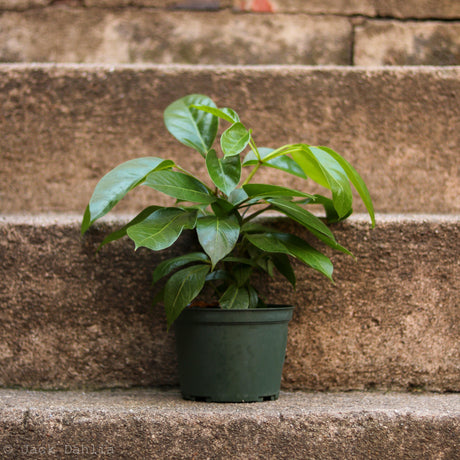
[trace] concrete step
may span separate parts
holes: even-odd
[[[197,66],[0,65],[0,153],[2,160],[0,171],[0,212],[82,212],[99,178],[116,165],[131,158],[153,155],[172,158],[192,172],[203,173],[201,157],[174,141],[163,125],[163,110],[175,99],[192,92],[208,93],[221,106],[235,107],[247,125],[253,128],[256,141],[260,146],[276,146],[300,141],[315,145],[328,145],[349,159],[368,183],[377,211],[391,213],[460,213],[458,159],[460,140],[460,67],[377,68],[268,66],[247,67]],[[141,194],[120,203],[119,212],[133,212],[150,203],[152,195]],[[282,180],[287,185],[305,188],[303,180],[294,181],[286,175]],[[276,172],[271,171],[259,179],[272,180]],[[356,211],[364,210],[357,200]]]
[[[295,293],[277,276],[268,283],[261,282],[260,287],[271,303],[293,303],[296,307],[291,326],[282,386],[288,389],[337,390],[366,389],[422,389],[438,391],[460,391],[460,357],[459,351],[460,323],[460,218],[453,216],[411,216],[377,215],[377,228],[371,230],[366,219],[359,216],[332,228],[338,240],[356,255],[357,261],[342,254],[331,254],[335,267],[336,286],[311,270],[298,266],[298,287]],[[20,386],[32,388],[95,388],[164,385],[177,385],[177,375],[173,333],[167,333],[162,306],[152,307],[151,272],[159,261],[174,254],[168,250],[158,255],[142,249],[135,253],[130,240],[120,240],[95,254],[95,249],[105,233],[121,221],[108,221],[98,226],[81,242],[79,235],[79,215],[37,215],[31,217],[7,216],[0,221],[0,386]],[[196,243],[186,234],[173,253]],[[287,231],[285,221],[277,219],[276,226]],[[301,228],[289,228],[302,236]]]
[[[34,456],[46,458],[80,458],[226,459],[230,458],[253,459],[346,459],[361,460],[374,458],[391,459],[458,459],[458,443],[460,436],[460,395],[377,393],[282,393],[278,401],[250,404],[213,404],[182,401],[177,391],[148,390],[106,391],[91,393],[67,392],[38,392],[11,390],[0,390],[0,456],[4,458],[25,459]]]

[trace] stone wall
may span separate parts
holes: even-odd
[[[195,0],[0,0],[0,62],[157,63],[214,64],[366,65],[460,65],[460,1],[454,0]]]

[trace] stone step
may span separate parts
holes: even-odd
[[[106,391],[92,393],[70,392],[38,392],[14,390],[0,390],[0,456],[4,458],[25,459],[34,456],[48,458],[141,458],[224,459],[228,458],[261,459],[347,459],[366,460],[371,458],[394,459],[458,459],[458,441],[460,437],[460,395],[377,393],[282,393],[278,401],[250,404],[214,404],[182,401],[177,391],[148,390]]]
[[[234,107],[248,126],[253,128],[256,142],[261,146],[277,146],[298,141],[316,145],[328,145],[340,153],[354,165],[368,184],[378,212],[393,213],[456,213],[460,212],[458,161],[460,138],[460,67],[379,68],[268,66],[244,67],[155,65],[151,66],[27,65],[0,65],[0,153],[2,160],[0,171],[0,213],[35,212],[82,212],[99,178],[116,165],[131,158],[150,155],[173,158],[184,167],[198,174],[205,172],[199,155],[177,143],[166,130],[163,123],[163,111],[169,103],[186,94],[196,92],[211,95],[220,106]],[[151,202],[148,195],[141,194],[120,204],[118,210],[130,213]],[[296,181],[285,175],[283,184],[305,188],[303,180]],[[270,180],[278,173],[271,171],[263,179]],[[364,211],[359,200],[355,210]]]
[[[331,254],[335,267],[335,285],[311,270],[297,265],[298,285],[296,293],[279,277],[259,284],[271,303],[293,303],[296,308],[290,328],[283,383],[285,389],[336,390],[369,389],[422,389],[436,391],[460,391],[460,360],[458,340],[460,336],[460,218],[453,216],[413,216],[377,215],[377,228],[371,230],[365,217],[356,216],[343,224],[332,226],[337,239],[355,254],[356,260],[342,254]],[[151,272],[159,261],[195,244],[189,234],[182,237],[174,252],[154,253],[142,249],[135,253],[131,242],[125,239],[107,246],[95,255],[95,249],[105,233],[126,220],[106,221],[90,231],[82,242],[79,235],[79,216],[66,215],[6,216],[0,221],[0,385],[35,388],[90,388],[174,385],[178,384],[174,347],[174,333],[167,333],[162,306],[152,307]],[[279,219],[273,224],[287,231],[285,221]],[[302,229],[289,228],[302,236]]]

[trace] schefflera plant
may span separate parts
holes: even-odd
[[[373,227],[375,223],[373,205],[366,185],[354,168],[340,155],[328,147],[317,147],[301,143],[282,146],[276,149],[257,147],[251,130],[244,125],[235,111],[229,108],[218,108],[208,96],[191,93],[168,106],[164,113],[164,119],[167,129],[178,141],[195,150],[203,157],[209,178],[202,180],[171,160],[155,157],[147,157],[130,160],[118,166],[103,177],[96,186],[85,212],[81,228],[82,234],[98,219],[106,214],[131,190],[141,185],[149,187],[176,199],[174,206],[148,206],[127,224],[104,239],[100,246],[126,236],[133,240],[136,248],[145,247],[154,251],[161,251],[173,245],[185,229],[195,231],[203,251],[186,253],[162,262],[153,270],[154,284],[166,276],[167,280],[157,298],[163,299],[169,328],[185,307],[197,298],[207,283],[211,285],[219,307],[225,309],[241,309],[263,307],[264,303],[251,282],[254,272],[264,272],[272,277],[276,269],[295,289],[296,277],[290,258],[296,259],[332,279],[333,266],[330,259],[298,236],[276,230],[255,218],[268,211],[277,211],[303,227],[328,246],[348,254],[348,250],[337,242],[332,232],[323,221],[306,209],[307,205],[323,205],[327,222],[338,222],[352,214],[352,183],[368,210]],[[272,168],[305,180],[310,179],[329,190],[329,197],[271,184],[255,181],[256,173],[265,168]],[[215,145],[220,119],[229,125],[220,137],[219,145]],[[242,181],[243,167],[249,171]]]

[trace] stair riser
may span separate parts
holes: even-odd
[[[377,69],[371,70],[346,68],[264,67],[239,68],[170,66],[121,68],[74,66],[6,66],[0,66],[0,120],[2,167],[0,171],[0,213],[53,211],[82,213],[99,178],[116,165],[131,158],[150,155],[173,158],[184,167],[196,173],[205,173],[200,155],[176,143],[163,126],[163,109],[177,98],[191,92],[210,94],[219,105],[237,108],[244,123],[253,128],[256,142],[261,146],[276,146],[301,141],[314,145],[327,145],[338,151],[356,167],[369,186],[378,212],[459,213],[458,146],[460,142],[460,68]],[[152,194],[142,193],[121,203],[118,210],[133,212],[155,199]],[[286,185],[306,188],[305,182],[286,175],[280,180]],[[256,175],[256,180],[271,180],[282,175],[274,170]],[[363,210],[362,204],[357,200],[355,210]]]
[[[271,303],[292,303],[297,306],[290,327],[282,387],[307,389],[420,388],[439,391],[458,391],[460,362],[458,354],[460,287],[459,283],[460,225],[457,218],[426,221],[418,220],[383,220],[373,231],[362,221],[357,220],[335,227],[336,238],[354,252],[358,261],[341,254],[331,254],[335,265],[335,286],[309,269],[298,266],[298,286],[295,294],[280,277],[259,284]],[[35,224],[4,219],[0,229],[0,291],[1,311],[0,385],[48,388],[99,387],[178,384],[173,333],[166,333],[162,307],[151,308],[152,292],[150,286],[151,271],[161,259],[146,250],[132,251],[132,242],[120,241],[95,255],[94,251],[107,225],[95,230],[81,243],[75,221]],[[174,252],[195,244],[186,235]],[[280,222],[278,228],[303,233]],[[168,250],[162,257],[172,254]]]

